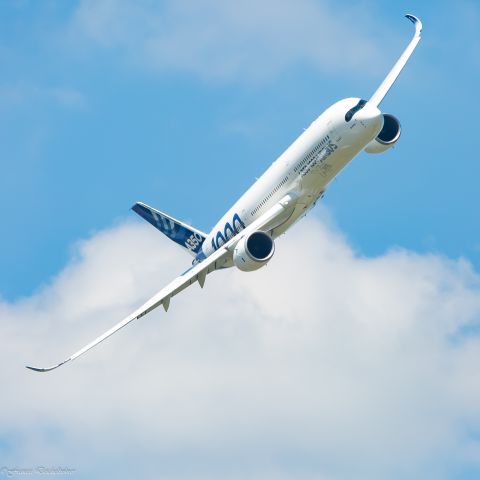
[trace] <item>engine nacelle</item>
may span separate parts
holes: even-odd
[[[381,153],[392,147],[398,140],[401,134],[401,126],[399,120],[391,114],[383,114],[384,122],[382,129],[376,138],[374,139],[366,146],[365,151],[369,153]]]
[[[273,239],[267,234],[260,231],[256,231],[247,236],[243,237],[236,246],[233,255],[233,261],[236,267],[242,271],[253,271],[258,269],[265,265],[270,260],[274,253],[275,247]]]

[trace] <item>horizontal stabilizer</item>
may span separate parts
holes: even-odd
[[[137,202],[131,209],[138,214],[170,239],[182,247],[186,249],[195,257],[201,251],[201,247],[207,235],[199,230],[180,221],[143,203]]]

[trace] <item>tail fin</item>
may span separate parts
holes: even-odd
[[[131,209],[143,218],[173,241],[190,252],[194,256],[200,253],[202,245],[207,235],[199,230],[177,220],[172,217],[145,204],[138,202]]]
[[[408,14],[404,16],[413,23],[415,27],[415,32],[410,42],[394,66],[375,93],[373,95],[369,101],[371,104],[378,107],[381,102],[388,92],[403,69],[416,47],[421,38],[422,24],[420,20],[413,15]]]

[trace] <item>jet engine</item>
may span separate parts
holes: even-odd
[[[369,153],[382,153],[396,144],[401,134],[401,126],[399,120],[391,114],[383,114],[384,123],[382,129],[375,139],[374,139],[366,146],[365,151]]]
[[[236,267],[242,271],[253,271],[258,269],[267,264],[273,255],[275,250],[274,240],[267,234],[261,231],[256,231],[247,236],[243,237],[236,245],[233,255],[233,261]]]

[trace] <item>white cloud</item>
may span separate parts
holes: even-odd
[[[289,69],[307,65],[325,72],[342,71],[370,74],[378,67],[384,69],[383,50],[375,40],[377,34],[385,33],[384,38],[392,38],[390,33],[373,21],[370,10],[361,4],[354,6],[343,5],[340,11],[333,2],[308,0],[278,2],[271,0],[237,2],[206,0],[199,1],[181,0],[158,2],[143,1],[83,0],[73,16],[68,33],[75,43],[84,46],[86,41],[98,47],[116,50],[133,62],[155,69],[170,69],[191,72],[205,79],[224,80],[250,83],[271,80]]]
[[[190,259],[149,226],[127,223],[99,233],[77,245],[74,260],[49,285],[30,298],[0,305],[1,364],[0,435],[1,463],[12,466],[61,465],[76,468],[80,477],[157,478],[351,479],[444,478],[465,466],[480,470],[480,384],[478,327],[480,319],[480,278],[467,261],[394,250],[374,259],[357,255],[339,233],[313,219],[306,219],[277,242],[277,254],[265,269],[248,275],[231,269],[208,276],[204,291],[196,285],[173,299],[168,315],[159,310],[126,328],[78,360],[48,374],[36,374],[23,368],[24,363],[47,364],[58,362],[134,309],[143,299],[165,285]]]

